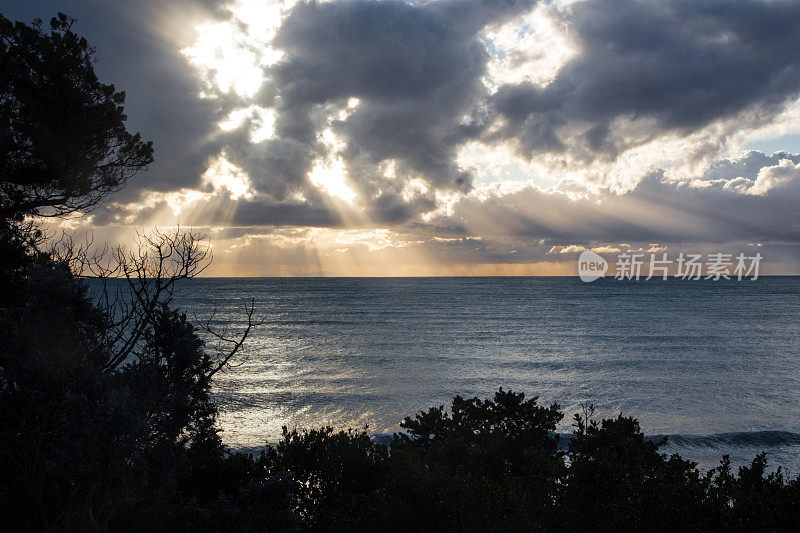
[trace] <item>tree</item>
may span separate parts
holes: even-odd
[[[51,21],[51,32],[0,17],[0,443],[0,514],[5,527],[15,530],[220,529],[267,529],[265,522],[290,515],[282,483],[254,476],[259,471],[240,457],[229,460],[217,434],[216,409],[210,394],[212,377],[239,351],[254,323],[252,302],[244,308],[248,320],[240,335],[232,336],[202,324],[212,342],[206,344],[185,315],[169,308],[176,283],[199,274],[208,264],[211,255],[198,236],[182,231],[143,234],[133,249],[121,247],[96,251],[89,245],[75,246],[67,236],[55,243],[39,230],[40,217],[89,210],[152,161],[152,145],[125,130],[124,94],[98,81],[93,69],[93,48],[71,31],[72,20],[61,13]],[[100,290],[92,293],[84,276],[99,277]]]
[[[72,32],[73,19],[60,13],[50,21],[50,32],[44,31],[40,20],[29,26],[21,22],[13,23],[0,14],[0,220],[20,220],[25,216],[60,216],[79,210],[89,210],[109,194],[122,188],[131,176],[152,162],[152,142],[142,142],[140,133],[132,134],[126,130],[124,109],[125,93],[99,81],[94,71],[95,52],[86,40]]]
[[[217,435],[216,408],[210,397],[211,380],[240,349],[254,322],[252,302],[246,306],[247,323],[238,337],[210,330],[211,345],[203,342],[185,315],[169,308],[176,283],[199,272],[210,258],[190,233],[155,233],[130,250],[118,246],[105,262],[103,254],[89,256],[66,241],[53,252],[35,251],[16,282],[19,302],[0,311],[0,467],[0,513],[8,526],[24,529],[99,529],[122,524],[139,529],[154,527],[162,520],[194,521],[205,511],[190,503],[199,489],[212,506],[220,495],[224,479],[218,472],[225,467],[224,447]],[[88,284],[75,274],[81,264],[103,274],[92,297]],[[200,479],[199,483],[185,484],[184,478]],[[236,508],[236,499],[228,501],[229,510]],[[272,491],[268,483],[258,491]],[[246,476],[236,489],[250,481]]]

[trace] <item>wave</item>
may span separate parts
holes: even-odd
[[[744,448],[748,449],[761,448],[773,448],[785,446],[800,446],[800,433],[783,430],[761,430],[757,431],[730,432],[707,435],[685,434],[656,434],[646,435],[645,439],[654,442],[658,442],[666,438],[667,442],[661,449],[667,448],[723,450],[735,448]],[[569,434],[559,434],[559,447],[563,449],[567,448],[573,436]]]
[[[690,454],[683,458],[690,458],[692,450],[700,451],[705,450],[710,452],[722,454],[733,452],[739,449],[745,454],[789,446],[800,446],[800,433],[782,430],[763,430],[759,431],[728,432],[708,435],[678,434],[654,434],[645,436],[646,440],[657,442],[665,438],[668,442],[660,448],[661,453],[677,451]],[[260,446],[234,446],[229,449],[234,452],[242,452],[256,455],[275,443],[265,443]],[[371,436],[374,442],[390,446],[395,433],[375,433]],[[558,445],[559,449],[566,451],[574,436],[570,434],[558,434],[559,441]]]
[[[737,432],[722,433],[710,435],[656,435],[649,437],[656,440],[667,436],[667,446],[699,448],[744,447],[749,448],[762,446],[767,447],[774,447],[792,445],[800,445],[800,433],[781,430],[763,430],[761,431]]]

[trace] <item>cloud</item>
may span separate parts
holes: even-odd
[[[477,34],[484,26],[530,8],[532,1],[494,1],[439,2],[417,5],[396,1],[348,1],[331,3],[301,2],[292,9],[277,32],[273,45],[284,53],[284,59],[268,71],[277,100],[268,102],[277,106],[276,132],[283,139],[289,138],[310,147],[306,157],[325,157],[325,149],[317,141],[322,128],[330,128],[343,139],[343,155],[351,171],[350,177],[365,200],[380,204],[393,201],[386,196],[398,195],[401,187],[391,183],[375,169],[381,162],[393,160],[399,176],[420,176],[435,187],[469,190],[472,177],[455,163],[455,150],[473,131],[462,122],[487,91],[481,80],[485,73],[488,55]],[[327,121],[337,104],[341,107],[351,98],[357,98],[359,103],[344,120]],[[298,163],[305,172],[311,166],[307,159]],[[271,180],[267,166],[262,174]]]
[[[782,159],[779,164],[771,167],[765,167],[760,170],[756,179],[752,187],[747,190],[748,194],[765,195],[789,195],[796,198],[798,197],[798,188],[800,188],[800,164],[794,164],[790,159]]]
[[[757,121],[767,121],[800,93],[800,58],[794,51],[800,47],[800,34],[795,30],[800,20],[800,3],[780,1],[743,0],[738,2],[675,0],[660,3],[641,0],[610,0],[571,3],[558,13],[578,52],[561,68],[552,83],[545,85],[525,82],[501,86],[491,100],[491,108],[501,123],[487,138],[511,138],[517,142],[520,152],[531,158],[544,153],[563,154],[587,160],[598,158],[613,159],[624,151],[670,132],[692,133],[720,120],[731,119],[746,111],[757,109]],[[743,128],[754,124],[739,124]]]
[[[180,223],[212,229],[234,255],[257,246],[272,260],[289,246],[284,230],[313,236],[296,245],[324,250],[322,258],[300,252],[293,260],[308,260],[316,272],[328,257],[364,265],[371,253],[394,265],[413,255],[415,264],[554,264],[580,249],[609,250],[632,248],[764,244],[786,261],[799,263],[800,155],[786,151],[773,154],[731,151],[749,132],[779,130],[786,136],[800,131],[797,115],[787,112],[800,102],[800,3],[779,0],[699,1],[434,0],[425,2],[338,0],[329,2],[241,0],[113,3],[81,0],[70,5],[77,27],[97,47],[99,75],[126,90],[130,128],[155,141],[156,163],[89,218],[69,224],[111,232],[112,227]],[[6,15],[27,20],[54,15],[56,5],[10,2]],[[376,251],[347,233],[355,231],[390,244]]]
[[[744,177],[737,171],[743,166],[735,159],[715,166],[713,177],[691,181],[671,181],[665,178],[663,171],[655,171],[647,176],[632,190],[624,194],[602,193],[597,195],[576,197],[558,189],[542,190],[532,185],[507,194],[473,194],[462,198],[452,206],[452,215],[430,221],[443,227],[450,225],[457,231],[485,237],[495,235],[554,240],[562,245],[596,243],[702,243],[771,242],[800,243],[800,218],[797,213],[800,202],[800,167],[787,157],[798,159],[798,155],[788,156],[759,169],[754,180]],[[733,170],[726,177],[721,175],[724,165]],[[764,156],[751,153],[743,159],[751,159]]]
[[[204,208],[189,210],[181,223],[207,228],[218,237],[218,250],[229,251],[216,257],[223,271],[236,271],[228,261],[234,257],[255,261],[268,249],[271,258],[279,256],[282,249],[296,259],[295,248],[315,249],[315,271],[345,273],[347,267],[362,273],[378,274],[382,264],[388,274],[412,274],[409,264],[433,273],[561,273],[583,249],[611,255],[624,251],[650,253],[690,251],[708,253],[761,252],[767,260],[793,272],[800,271],[800,163],[800,154],[765,154],[752,152],[716,163],[701,179],[677,181],[667,179],[663,171],[654,171],[624,195],[606,191],[592,196],[576,195],[558,188],[542,189],[532,184],[509,188],[487,186],[456,197],[449,207],[426,220],[401,223],[375,221],[357,226],[299,201],[293,205],[269,203],[256,198],[232,200],[227,185],[206,193],[204,198],[156,193],[149,201],[122,207],[116,215],[131,224],[138,217],[147,218],[160,208],[169,215],[184,202],[204,202]],[[365,245],[378,234],[379,248]],[[529,265],[522,270],[495,265]],[[753,161],[762,161],[765,165],[754,169]],[[232,211],[231,217],[214,219]],[[452,270],[460,264],[465,270]]]

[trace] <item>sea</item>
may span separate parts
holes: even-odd
[[[662,451],[696,461],[703,470],[715,467],[726,453],[735,466],[747,463],[764,450],[770,463],[798,473],[800,454],[800,277],[762,277],[756,280],[599,280],[587,284],[574,277],[436,277],[430,278],[199,278],[180,283],[175,304],[193,318],[237,334],[245,323],[244,305],[253,299],[261,324],[252,330],[243,349],[215,379],[212,392],[218,404],[222,439],[231,449],[255,451],[279,440],[282,428],[361,428],[381,439],[399,430],[402,419],[432,406],[449,405],[454,395],[489,397],[500,387],[538,397],[539,404],[558,403],[566,415],[558,433],[570,435],[572,414],[593,403],[595,419],[624,415],[636,417],[649,438],[669,437]]]

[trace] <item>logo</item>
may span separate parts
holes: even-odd
[[[683,280],[709,280],[718,281],[722,279],[740,281],[747,279],[755,281],[759,278],[759,268],[763,258],[759,252],[750,257],[741,252],[737,255],[730,253],[711,253],[706,255],[707,261],[703,261],[704,255],[681,252],[675,260],[668,259],[668,253],[662,253],[659,259],[655,253],[645,253],[641,250],[630,250],[618,254],[616,258],[614,280],[643,280],[659,279],[666,280],[671,277]],[[609,268],[608,262],[597,253],[587,250],[581,252],[578,261],[578,271],[580,279],[584,282],[591,282],[604,277]]]
[[[578,270],[580,278],[583,282],[591,282],[603,277],[608,269],[608,263],[602,256],[590,251],[582,251],[579,257],[578,266]]]

